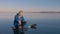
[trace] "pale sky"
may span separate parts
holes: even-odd
[[[60,11],[60,0],[0,0],[0,12],[9,12],[10,11],[15,12],[20,10],[27,11]]]

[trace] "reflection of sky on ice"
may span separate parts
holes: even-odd
[[[37,30],[32,30],[32,29],[27,31],[27,32],[24,33],[28,34],[38,34],[36,33],[43,34],[48,34],[46,33],[51,34],[49,33],[54,34],[59,34],[60,32],[60,14],[58,13],[24,13],[25,20],[27,20],[29,25],[33,24],[37,24],[37,28],[38,26]],[[13,34],[13,32],[11,28],[12,25],[13,27],[13,23],[14,15],[17,13],[0,13],[0,28],[1,26],[0,30],[1,34]]]

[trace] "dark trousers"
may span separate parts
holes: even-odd
[[[21,27],[23,28],[26,23],[27,22],[23,21],[25,22],[21,21]],[[17,30],[19,27],[19,26],[15,26]]]

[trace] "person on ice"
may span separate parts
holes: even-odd
[[[33,28],[37,25],[36,24],[29,26],[28,25],[23,16],[23,11],[21,9],[15,16],[14,21],[14,25],[16,29],[21,28]]]

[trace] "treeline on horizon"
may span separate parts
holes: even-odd
[[[60,13],[60,11],[41,11],[39,12],[31,12],[34,13]]]

